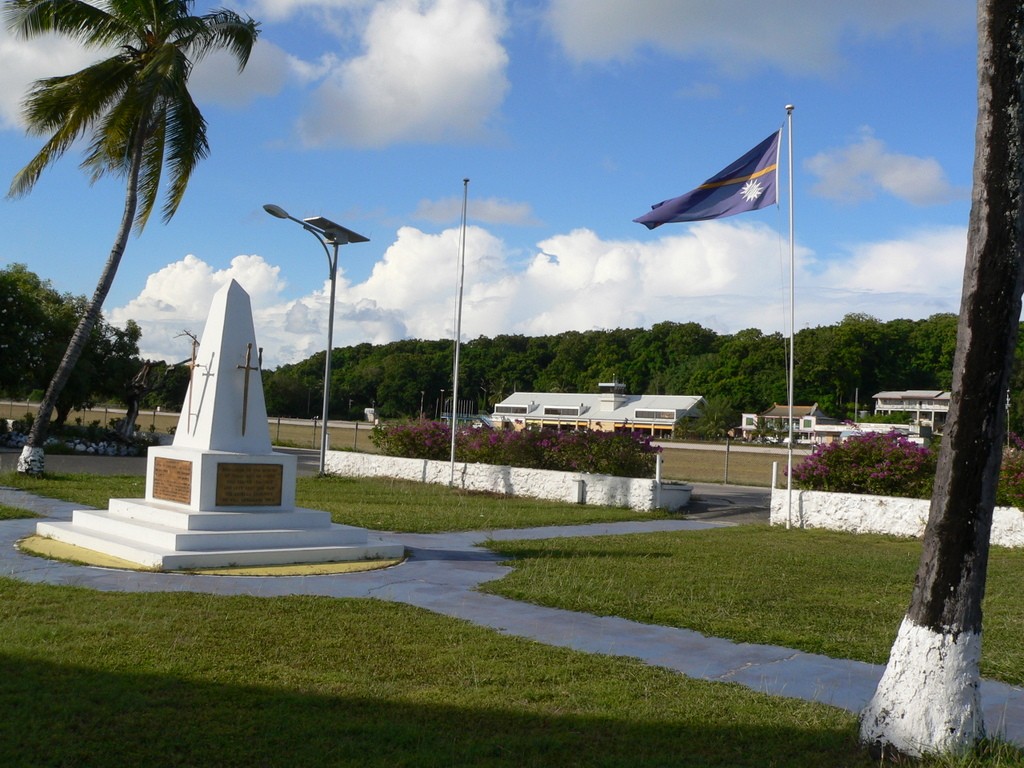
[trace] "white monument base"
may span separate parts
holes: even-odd
[[[405,547],[369,535],[365,529],[331,523],[329,513],[301,508],[276,512],[235,512],[186,510],[174,503],[146,500],[111,499],[108,511],[75,510],[71,522],[41,522],[35,527],[38,535],[160,570],[174,570],[223,567],[336,562],[401,558]]]
[[[149,449],[146,499],[111,499],[108,510],[74,510],[71,522],[41,522],[35,527],[38,535],[160,570],[335,562],[401,558],[405,548],[370,536],[365,529],[332,523],[328,512],[294,507],[296,456],[280,453],[237,453],[170,446]]]

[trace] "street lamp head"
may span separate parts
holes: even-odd
[[[275,217],[283,219],[290,219],[291,217],[284,209],[274,204],[265,204],[263,207],[266,212]]]

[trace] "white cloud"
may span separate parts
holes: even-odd
[[[899,154],[889,150],[884,142],[874,137],[869,129],[864,129],[860,141],[845,147],[817,154],[806,161],[805,166],[818,180],[812,190],[815,195],[843,202],[857,202],[874,198],[878,189],[914,205],[940,204],[967,198],[970,190],[956,188],[951,185],[939,163],[933,158]]]
[[[744,75],[766,64],[797,74],[834,72],[841,63],[841,43],[847,38],[883,38],[908,28],[931,29],[947,35],[971,22],[973,9],[958,0],[922,0],[912,3],[895,3],[884,0],[867,0],[854,4],[832,3],[819,0],[778,0],[772,4],[706,2],[702,0],[635,0],[627,4],[618,0],[551,0],[547,16],[548,26],[569,57],[578,62],[625,59],[648,47],[676,56],[708,60],[725,72]]]
[[[236,58],[228,52],[221,50],[211,53],[196,65],[189,80],[190,91],[197,102],[210,102],[232,106],[245,106],[258,97],[276,95],[284,88],[290,77],[304,82],[311,79],[310,69],[313,65],[299,61],[285,53],[281,48],[265,40],[258,40],[243,71],[239,72]]]
[[[917,232],[897,240],[859,244],[850,249],[849,258],[829,265],[819,278],[820,284],[834,290],[846,290],[870,296],[903,295],[908,296],[932,294],[934,297],[957,300],[944,311],[956,311],[961,291],[966,252],[966,229],[953,226]],[[906,311],[915,312],[909,306]]]
[[[403,141],[432,142],[482,136],[509,88],[506,73],[508,54],[500,42],[506,23],[499,4],[481,0],[389,0],[375,4],[363,35],[364,53],[343,63],[312,96],[312,107],[300,121],[299,133],[309,146],[342,145],[377,147]]]
[[[249,293],[255,313],[276,306],[286,285],[280,276],[280,267],[269,265],[259,256],[237,255],[226,269],[216,270],[194,255],[188,255],[179,261],[168,265],[148,278],[142,292],[125,306],[112,309],[107,313],[108,319],[116,325],[122,325],[129,319],[136,320],[144,330],[139,352],[144,358],[178,360],[185,358],[190,348],[188,340],[181,335],[186,331],[200,337],[214,293],[233,278]]]
[[[579,229],[540,241],[536,255],[524,267],[514,263],[506,244],[481,227],[469,226],[467,232],[462,332],[465,338],[512,333],[539,335],[598,328],[647,327],[661,321],[696,322],[725,334],[753,327],[769,332],[788,329],[788,253],[776,232],[761,224],[704,222],[652,240],[605,241],[591,230]],[[184,359],[190,349],[181,331],[200,332],[214,292],[231,277],[252,295],[257,335],[268,368],[307,358],[325,347],[329,284],[299,299],[285,299],[281,269],[256,256],[237,256],[228,268],[219,271],[191,255],[153,274],[138,298],[108,314],[115,324],[133,318],[143,327],[142,353],[149,358]],[[861,312],[886,320],[899,317],[918,318],[958,309],[966,240],[964,228],[950,227],[914,232],[894,241],[855,244],[827,263],[818,263],[812,254],[800,248],[797,263],[797,326],[834,324],[848,313]],[[404,226],[366,280],[356,284],[339,274],[334,344],[383,343],[404,338],[451,338],[453,334],[459,239],[458,227],[433,234]]]
[[[78,71],[100,58],[95,51],[88,51],[66,39],[47,35],[27,41],[15,37],[4,25],[0,23],[0,61],[4,62],[0,70],[0,128],[24,128],[24,123],[21,118],[21,104],[32,82],[41,78]]]

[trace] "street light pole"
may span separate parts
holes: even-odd
[[[336,291],[336,283],[339,249],[342,244],[361,242],[369,242],[368,238],[322,217],[312,217],[300,220],[292,216],[279,206],[272,204],[266,204],[262,207],[272,216],[293,221],[299,224],[316,238],[323,248],[328,260],[330,285],[330,296],[326,353],[325,357],[320,451],[319,458],[319,475],[325,474],[325,463],[328,440],[328,426],[331,376],[331,355],[333,347],[333,333]]]

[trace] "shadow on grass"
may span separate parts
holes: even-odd
[[[853,734],[845,730],[750,727],[740,722],[727,728],[674,722],[631,723],[601,717],[530,715],[521,710],[454,707],[443,704],[228,685],[169,677],[91,670],[5,656],[0,659],[0,765],[176,766],[493,765],[631,765],[755,766],[868,765],[867,759],[853,744]]]

